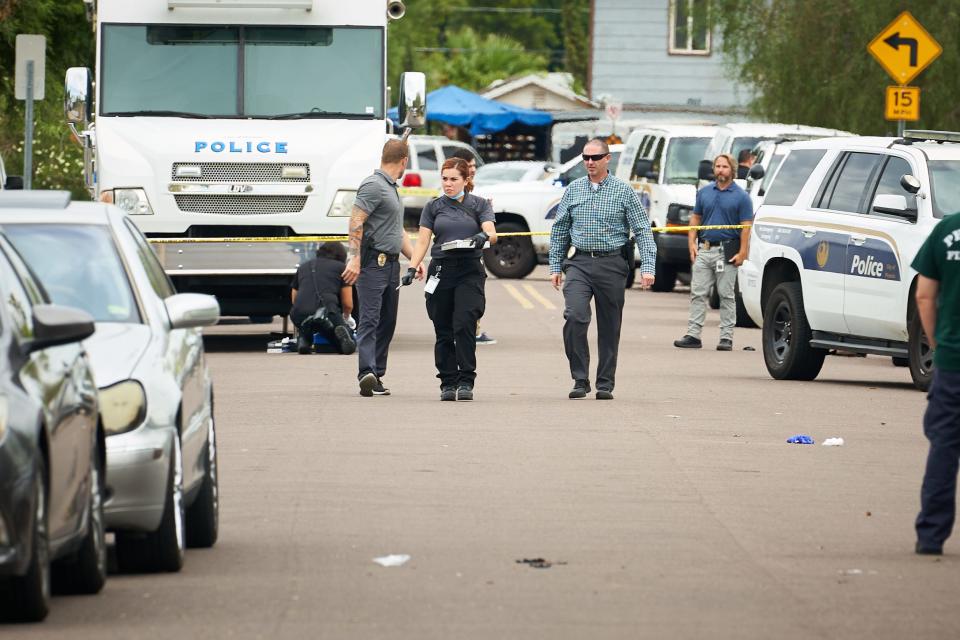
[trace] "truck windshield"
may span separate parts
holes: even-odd
[[[125,25],[103,24],[100,86],[101,115],[159,115],[196,117],[297,118],[382,118],[384,109],[383,62],[383,30],[379,28],[327,27]]]
[[[933,212],[935,217],[940,218],[960,212],[960,161],[930,161],[928,167],[930,172]]]
[[[699,162],[703,158],[711,138],[707,137],[696,138],[692,137],[672,138],[667,150],[664,172],[664,184],[697,184]]]

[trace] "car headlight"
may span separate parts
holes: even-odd
[[[99,390],[99,407],[104,429],[107,435],[115,435],[132,430],[142,422],[146,413],[146,399],[144,389],[139,382],[132,380],[127,380]]]
[[[145,190],[140,188],[126,189],[112,189],[112,202],[121,209],[128,215],[153,215],[153,210],[149,203]],[[110,201],[109,199],[101,197],[104,201]]]
[[[350,217],[357,192],[356,190],[338,190],[335,194],[329,211],[328,212],[328,217]]]

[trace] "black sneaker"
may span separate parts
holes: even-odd
[[[458,401],[471,401],[474,399],[473,388],[465,385],[461,385],[457,390],[457,397],[456,395]]]
[[[919,555],[933,555],[938,556],[942,555],[942,547],[925,546],[921,542],[917,541],[915,548],[915,553]]]
[[[569,392],[568,397],[571,399],[578,399],[585,398],[586,394],[590,392],[591,388],[590,384],[588,380],[576,380],[573,389]]]
[[[301,332],[297,338],[297,352],[302,355],[311,353],[313,345],[312,340],[312,336],[309,336]]]
[[[334,333],[340,350],[342,354],[349,355],[355,352],[356,348],[356,343],[353,338],[349,329],[345,325],[340,325],[334,328]]]
[[[441,389],[441,395],[440,397],[441,401],[457,401],[457,392],[455,388],[451,387],[446,387]]]
[[[702,348],[702,343],[700,339],[689,335],[684,335],[681,339],[673,341],[674,346],[680,348],[686,348],[697,349]]]
[[[373,395],[380,396],[386,396],[390,395],[390,390],[383,385],[382,380],[378,377],[375,384],[372,389]]]
[[[731,339],[720,339],[720,340],[715,350],[722,351],[732,351],[733,343]]]
[[[612,391],[604,389],[598,389],[596,393],[596,400],[610,400],[614,399]]]
[[[379,382],[377,377],[373,372],[368,372],[359,378],[360,395],[364,397],[372,397],[374,388]]]

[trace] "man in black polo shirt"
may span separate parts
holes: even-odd
[[[331,242],[319,246],[314,258],[300,265],[291,285],[291,298],[292,304],[290,318],[299,329],[298,340],[298,353],[307,354],[312,350],[314,333],[319,333],[337,346],[342,354],[352,354],[357,347],[345,318],[351,314],[353,309],[353,296],[352,287],[343,282],[342,275],[346,258],[346,252],[341,243]]]

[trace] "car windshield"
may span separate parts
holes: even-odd
[[[711,139],[707,137],[686,137],[671,139],[667,151],[664,172],[664,183],[669,184],[697,184],[699,162],[703,158]]]
[[[5,226],[6,235],[39,279],[54,303],[78,308],[88,312],[98,322],[140,323],[140,317],[127,275],[108,227],[97,225],[14,224]]]
[[[495,163],[482,166],[478,168],[474,180],[475,185],[480,186],[511,182],[517,182],[526,179],[536,179],[540,174],[535,171],[536,167],[532,165],[514,165],[500,166]]]
[[[928,165],[931,177],[931,185],[933,212],[935,217],[940,218],[960,212],[960,161],[954,160],[941,160],[939,161],[930,161]]]
[[[749,151],[753,150],[757,143],[768,138],[760,137],[738,137],[733,140],[730,154],[732,155],[735,160],[739,161],[739,155],[741,151],[745,149]]]
[[[102,36],[102,68],[100,76],[101,115],[154,115],[206,117],[313,118],[383,118],[384,94],[383,81],[383,29],[344,27],[290,27],[135,25],[104,24]]]

